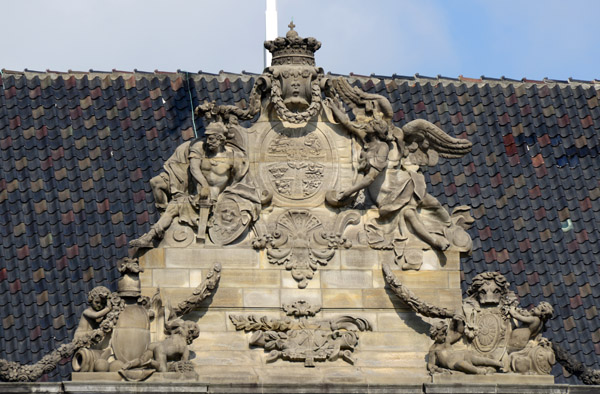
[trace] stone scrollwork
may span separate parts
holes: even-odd
[[[313,277],[319,265],[324,266],[335,256],[335,250],[341,247],[348,248],[352,246],[351,242],[342,236],[345,228],[350,224],[358,223],[359,217],[358,213],[350,211],[339,215],[331,229],[325,227],[322,221],[308,210],[300,209],[292,209],[283,213],[277,218],[275,228],[271,233],[262,235],[255,239],[253,245],[257,249],[266,249],[268,260],[271,264],[284,265],[286,269],[291,271],[293,277],[298,283],[298,288],[305,288]]]
[[[383,264],[383,269],[385,280],[396,295],[416,312],[426,317],[441,319],[432,325],[430,334],[434,342],[429,351],[428,367],[431,373],[445,373],[460,372],[474,374],[486,374],[496,372],[509,372],[525,374],[549,374],[555,361],[555,355],[550,342],[542,336],[545,324],[552,316],[553,310],[552,306],[546,302],[542,302],[529,311],[519,308],[517,295],[509,289],[509,284],[502,274],[495,272],[485,272],[476,276],[467,291],[468,297],[463,300],[461,311],[455,312],[423,302],[401,283],[387,264]]]
[[[263,348],[269,352],[266,362],[273,362],[279,359],[295,362],[304,362],[304,367],[315,367],[315,362],[334,361],[340,358],[353,365],[355,361],[352,354],[358,343],[358,332],[371,330],[371,324],[365,319],[352,316],[341,316],[337,318],[323,321],[308,319],[308,316],[313,316],[321,308],[309,306],[305,301],[298,301],[290,306],[283,306],[287,313],[294,316],[298,319],[293,320],[287,317],[282,319],[271,319],[264,317],[230,315],[230,319],[237,330],[243,330],[247,332],[254,332],[250,340],[250,345]]]

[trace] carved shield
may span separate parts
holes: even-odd
[[[506,349],[506,341],[509,335],[507,322],[505,322],[497,310],[492,311],[483,311],[478,314],[476,320],[477,334],[473,341],[474,347],[480,352],[498,360],[502,357]]]
[[[294,204],[300,200],[304,204],[315,205],[323,202],[325,192],[334,188],[337,175],[337,166],[334,162],[334,154],[331,142],[325,133],[310,123],[308,127],[297,129],[272,129],[266,132],[259,143],[261,160],[258,166],[258,178],[266,189],[273,193],[275,204],[279,201],[286,204]]]
[[[148,314],[146,309],[139,305],[128,305],[121,313],[112,337],[112,347],[117,360],[127,362],[139,358],[146,350],[150,342],[150,330]]]

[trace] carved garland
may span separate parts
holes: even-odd
[[[585,385],[600,385],[600,370],[589,368],[579,361],[572,355],[558,344],[556,342],[552,342],[552,347],[555,353],[557,361],[563,366],[565,370],[579,378]]]
[[[88,348],[101,342],[107,334],[111,332],[115,326],[119,317],[125,306],[125,302],[115,293],[111,293],[108,301],[112,306],[111,310],[102,321],[99,328],[94,330],[90,333],[69,343],[64,344],[34,364],[25,365],[15,362],[0,359],[0,381],[15,382],[19,382],[36,381],[44,374],[54,370],[62,359],[70,357],[82,348]]]
[[[448,309],[429,304],[421,300],[411,291],[403,285],[401,281],[396,278],[388,264],[383,264],[382,267],[385,279],[394,293],[414,311],[426,317],[441,318],[452,318],[456,315]]]
[[[215,263],[203,282],[193,291],[192,295],[177,305],[173,310],[176,316],[180,317],[190,312],[197,307],[198,307],[201,302],[208,297],[218,284],[220,279],[221,264]]]

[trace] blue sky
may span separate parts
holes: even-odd
[[[318,66],[335,73],[421,75],[477,78],[483,75],[496,78],[566,79],[570,77],[585,80],[600,79],[599,1],[595,0],[444,0],[397,1],[375,0],[278,0],[279,34],[283,36],[292,17],[300,35],[317,37],[324,45],[316,54]],[[244,71],[260,73],[263,67],[265,0],[52,0],[5,0],[2,7],[3,43],[0,53],[0,68],[15,70],[113,70],[175,71],[179,69],[194,72]]]

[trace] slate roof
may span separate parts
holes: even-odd
[[[158,218],[149,183],[178,144],[193,137],[192,108],[205,100],[244,105],[257,75],[119,72],[99,73],[14,72],[3,70],[0,98],[0,236],[0,358],[32,363],[71,338],[86,303],[86,293],[97,284],[116,289],[116,260],[128,254],[127,242],[146,232]],[[600,253],[600,141],[600,81],[521,81],[488,79],[360,76],[350,75],[351,82],[367,91],[389,97],[399,126],[416,118],[428,119],[450,134],[473,141],[473,152],[460,160],[444,160],[426,172],[431,193],[451,208],[468,203],[477,222],[470,231],[474,241],[474,256],[463,260],[463,290],[476,274],[488,270],[502,271],[520,297],[522,307],[548,300],[557,311],[545,334],[590,367],[600,368],[600,321],[596,305],[600,299],[600,278],[598,260]],[[71,365],[66,359],[64,365],[44,379],[68,379]],[[553,368],[558,382],[577,382],[558,366]]]

